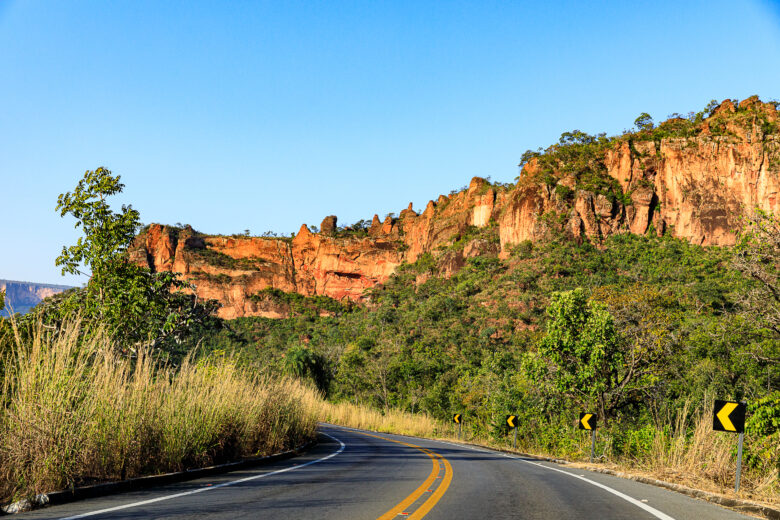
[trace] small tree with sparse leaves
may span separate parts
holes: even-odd
[[[170,354],[177,352],[204,327],[213,325],[211,315],[216,308],[216,302],[200,302],[194,294],[190,285],[179,279],[178,274],[169,272],[155,273],[130,261],[127,252],[141,226],[139,213],[129,205],[123,205],[120,212],[112,211],[107,198],[122,192],[124,185],[107,169],[102,167],[92,171],[86,171],[74,191],[59,195],[57,208],[61,216],[72,215],[76,220],[75,228],[83,230],[83,234],[74,245],[64,247],[56,262],[64,274],[86,274],[91,278],[83,289],[68,291],[61,296],[44,301],[36,313],[46,321],[60,321],[76,315],[90,324],[91,329],[102,329],[112,335],[117,345],[126,353],[145,347]]]

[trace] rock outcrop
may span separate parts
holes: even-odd
[[[607,181],[617,184],[620,197],[579,186],[575,175],[562,171],[542,179],[536,159],[525,164],[516,185],[495,185],[475,176],[465,190],[429,201],[422,213],[415,212],[411,203],[396,218],[374,215],[369,228],[360,231],[338,228],[335,215],[323,219],[320,233],[312,233],[305,224],[293,238],[200,235],[190,228],[178,229],[154,224],[139,236],[131,253],[133,260],[154,270],[180,272],[195,285],[198,296],[221,301],[220,317],[229,318],[252,315],[278,317],[281,312],[256,295],[265,288],[358,301],[364,298],[364,290],[384,282],[402,262],[415,262],[422,254],[448,255],[442,259],[448,273],[457,271],[468,257],[485,254],[509,255],[512,247],[526,240],[537,240],[556,227],[577,240],[588,240],[598,244],[614,233],[666,233],[703,245],[733,245],[742,218],[758,209],[778,214],[780,182],[780,138],[777,131],[778,114],[774,104],[761,102],[754,96],[736,106],[727,100],[696,128],[695,136],[662,137],[654,140],[617,139],[606,149],[600,163]],[[466,243],[462,251],[445,251],[443,247],[467,235],[471,229],[494,226],[497,243],[474,241]],[[661,125],[672,125],[681,120],[671,120]]]
[[[64,291],[73,287],[69,286],[5,280],[0,280],[0,292],[5,292],[5,309],[1,311],[2,315],[8,316],[11,312],[24,314],[34,307],[44,299]]]

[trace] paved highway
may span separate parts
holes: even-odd
[[[18,515],[18,519],[139,519],[144,518],[167,519],[208,518],[232,520],[245,519],[361,519],[424,518],[429,520],[478,519],[582,519],[605,520],[621,519],[642,520],[731,519],[750,518],[711,504],[651,486],[614,477],[450,443],[358,431],[322,425],[319,445],[304,455],[258,468],[141,491],[65,504]]]

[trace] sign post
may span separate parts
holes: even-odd
[[[461,438],[461,432],[462,420],[461,422],[462,415],[460,414],[454,414],[453,417],[453,422],[458,425],[457,426],[457,437],[459,441]]]
[[[737,465],[736,469],[735,488],[735,492],[739,491],[741,475],[742,455],[744,435],[744,431],[739,434],[738,445]]]
[[[513,449],[516,449],[517,433],[517,427],[518,421],[516,415],[506,415],[506,423],[509,428],[513,429]]]
[[[595,453],[596,428],[597,426],[597,416],[592,413],[579,413],[579,419],[578,428],[582,430],[590,430],[591,434],[591,441],[590,462],[592,463],[594,459]]]
[[[739,433],[735,486],[735,492],[739,491],[741,475],[742,456],[744,436],[744,431],[747,403],[730,401],[715,400],[713,411],[713,430],[735,433]]]

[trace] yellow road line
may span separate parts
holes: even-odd
[[[372,434],[353,430],[349,430],[356,433],[396,443],[417,449],[427,454],[431,459],[433,467],[427,479],[417,489],[376,520],[389,520],[395,518],[424,494],[436,480],[440,469],[439,460],[444,464],[445,474],[440,484],[427,500],[422,504],[411,514],[406,517],[410,520],[418,520],[423,518],[440,500],[451,483],[453,472],[452,467],[448,460],[437,453],[417,445]]]
[[[437,454],[445,466],[445,475],[443,478],[441,483],[428,500],[426,501],[411,515],[407,518],[414,520],[423,518],[438,502],[442,497],[451,483],[453,472],[452,468],[448,460]]]

